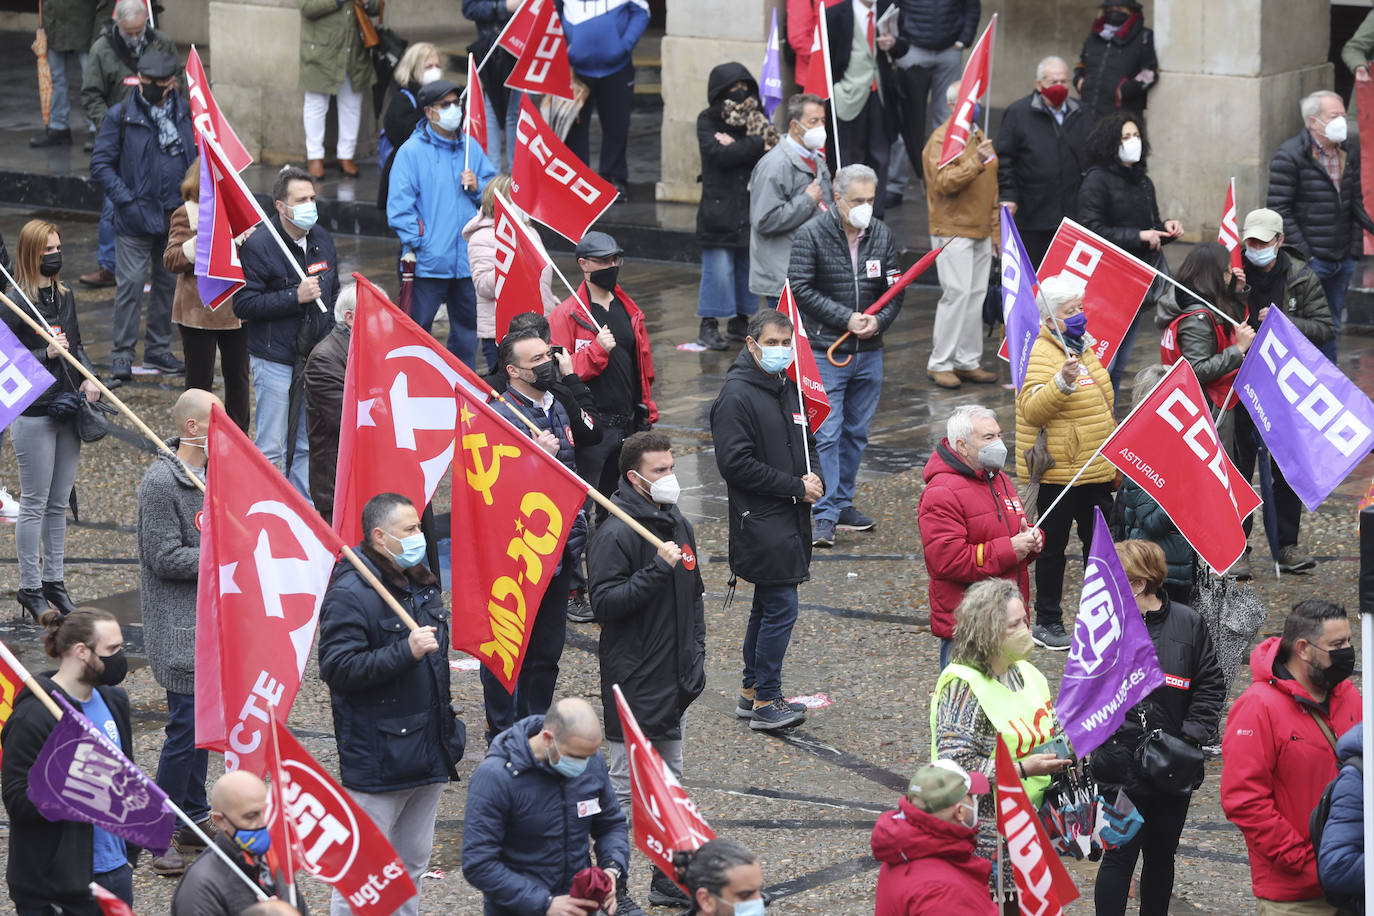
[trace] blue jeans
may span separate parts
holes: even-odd
[[[499,361],[499,345],[495,339],[489,338],[484,338],[479,341],[482,354],[485,359],[487,366],[487,374],[495,373],[498,367]]]
[[[755,687],[757,700],[770,701],[781,697],[781,674],[783,662],[798,613],[798,587],[794,584],[778,586],[756,585],[743,647],[743,688]]]
[[[193,696],[166,691],[168,719],[165,729],[166,737],[157,768],[157,784],[191,819],[198,822],[208,816],[210,810],[205,790],[208,767],[208,750],[195,748],[195,701]]]
[[[88,54],[84,51],[61,51],[49,50],[46,55],[52,80],[53,89],[48,127],[53,130],[66,130],[70,128],[70,90],[68,85],[67,68],[68,63],[75,63],[79,71],[78,85],[83,81],[86,69]],[[94,132],[93,123],[87,118],[88,131]]]
[[[697,316],[701,318],[730,319],[735,317],[752,315],[757,309],[757,297],[749,291],[749,278],[750,262],[748,248],[722,248],[702,247],[702,265]]]
[[[438,278],[416,277],[413,284],[412,318],[428,332],[441,304],[446,304],[450,325],[446,348],[469,367],[476,369],[477,336],[476,331],[476,298],[474,285],[470,277],[458,278]]]
[[[504,125],[498,121],[489,95],[484,92],[483,96],[487,128],[487,146],[485,150],[488,160],[492,162],[498,170],[509,173],[510,169],[508,164],[502,162],[502,156],[504,133]]]
[[[952,652],[953,640],[940,638],[940,670],[942,671],[948,666]]]
[[[567,628],[566,611],[573,564],[565,550],[563,566],[550,580],[532,623],[526,654],[520,670],[514,694],[509,693],[493,673],[484,666],[479,670],[483,689],[488,743],[498,734],[512,726],[518,719],[546,713],[554,697]]]
[[[289,397],[292,367],[251,355],[250,359],[255,401],[255,444],[272,465],[285,472],[285,452],[288,427]],[[307,426],[303,415],[298,420],[293,461],[288,480],[309,503],[308,445]]]
[[[1321,280],[1333,321],[1334,331],[1332,339],[1320,347],[1321,352],[1334,363],[1337,357],[1337,340],[1343,322],[1344,302],[1356,265],[1356,260],[1350,256],[1337,262],[1314,257],[1309,260],[1309,265]]]
[[[830,414],[815,435],[820,467],[819,472],[825,486],[825,494],[812,510],[814,518],[835,522],[843,509],[851,506],[859,464],[868,440],[868,429],[880,397],[883,373],[883,353],[881,349],[856,353],[848,365],[840,369],[830,363],[822,349],[815,349],[815,354],[821,378],[830,403]]]
[[[98,226],[98,244],[97,259],[99,266],[114,274],[117,264],[115,241],[115,233],[113,225],[114,207],[108,197],[103,200],[100,219]]]
[[[504,141],[508,159],[512,161],[517,147],[516,130],[518,123],[521,100],[523,96],[522,92],[512,90],[508,94],[505,116],[505,122],[504,126],[505,132]]]

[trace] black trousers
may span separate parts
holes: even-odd
[[[1281,548],[1298,544],[1302,507],[1301,500],[1286,481],[1278,464],[1270,459],[1273,477],[1274,501],[1277,518],[1278,542]],[[1258,434],[1251,416],[1242,406],[1237,405],[1232,408],[1235,423],[1236,465],[1244,480],[1251,481],[1257,465],[1259,444]],[[1256,516],[1262,516],[1262,509],[1251,514],[1242,525],[1246,534],[1250,534]]]
[[[563,567],[550,581],[532,622],[526,654],[519,673],[514,694],[508,692],[495,675],[484,665],[480,670],[480,679],[483,689],[486,720],[486,737],[489,744],[494,737],[524,717],[546,713],[554,698],[567,629],[566,608],[572,563],[565,552]]]
[[[1037,497],[1037,511],[1044,538],[1044,546],[1034,565],[1036,590],[1035,599],[1035,623],[1042,625],[1062,623],[1061,601],[1066,560],[1065,554],[1072,526],[1076,523],[1084,557],[1090,548],[1094,527],[1094,509],[1101,509],[1104,515],[1109,515],[1112,501],[1111,486],[1106,483],[1074,485],[1047,517],[1044,513],[1066,487],[1055,484],[1042,484]]]
[[[1167,916],[1175,877],[1174,858],[1186,819],[1191,796],[1130,795],[1144,822],[1134,838],[1124,846],[1104,852],[1097,876],[1094,899],[1097,916],[1125,916],[1130,882],[1138,856],[1144,856],[1139,886],[1139,916]]]
[[[871,93],[863,108],[853,120],[838,122],[838,144],[842,165],[861,163],[873,168],[877,175],[876,197],[873,207],[875,217],[882,218],[885,210],[885,192],[888,178],[891,142],[888,131],[885,112],[876,91]]]
[[[246,330],[242,328],[231,330],[210,330],[178,325],[183,342],[186,372],[186,387],[214,391],[216,349],[218,349],[224,381],[224,407],[227,414],[245,433],[249,432],[252,393],[249,356],[246,344]]]
[[[1017,228],[1025,250],[1034,268],[1038,269],[1051,243],[1056,230],[1039,230],[1023,229],[1018,224]]]
[[[628,180],[627,151],[631,111],[634,95],[634,67],[632,61],[619,71],[604,77],[577,76],[588,86],[590,96],[568,132],[566,143],[570,150],[586,163],[588,161],[590,144],[590,121],[593,110],[597,113],[602,132],[598,172],[604,179],[624,185]]]

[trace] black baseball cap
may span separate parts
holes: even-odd
[[[417,94],[418,105],[422,108],[431,106],[450,93],[460,93],[460,88],[449,80],[439,79],[427,84],[421,88]]]
[[[612,236],[604,232],[594,231],[588,233],[576,244],[575,252],[576,258],[595,258],[602,259],[623,254],[623,250]]]
[[[169,53],[160,49],[150,49],[140,56],[137,63],[138,73],[158,81],[175,75],[179,69],[178,61]]]

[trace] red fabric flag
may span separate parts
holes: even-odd
[[[825,4],[821,1],[817,6],[815,27],[813,31],[811,51],[808,61],[808,70],[804,77],[802,91],[817,96],[823,100],[830,99],[828,33],[825,18]]]
[[[1134,409],[1102,446],[1102,455],[1156,500],[1186,539],[1213,569],[1223,573],[1239,559],[1247,543],[1242,523],[1262,502],[1221,447],[1206,398],[1189,362],[1179,359],[1144,401]]]
[[[974,45],[964,69],[960,84],[959,96],[943,142],[938,167],[943,168],[960,155],[968,144],[973,126],[973,108],[989,89],[993,38],[998,16],[994,14],[985,30]]]
[[[524,48],[505,83],[508,88],[539,94],[547,94],[570,100],[574,98],[572,86],[572,72],[568,56],[567,45],[561,22],[553,3],[539,0],[540,5],[524,43]]]
[[[10,656],[9,650],[6,648],[0,658],[0,728],[6,723],[12,714],[15,698],[24,685],[22,677],[8,662],[4,656]]]
[[[513,693],[528,644],[534,616],[558,564],[576,516],[586,498],[588,486],[533,441],[523,428],[517,431],[480,398],[460,386],[454,390],[459,403],[456,433],[461,443],[454,461],[452,503],[452,646],[477,658]]]
[[[477,69],[477,62],[474,54],[468,54],[467,109],[465,120],[465,133],[486,151],[488,141],[484,93]]]
[[[202,134],[199,139],[200,153],[209,161],[215,196],[216,220],[223,214],[224,224],[231,240],[264,220],[264,215],[238,173],[234,170],[224,149],[209,134]]]
[[[336,477],[333,527],[345,544],[356,544],[362,541],[361,512],[368,499],[386,490],[403,494],[421,509],[428,505],[453,460],[457,411],[453,387],[461,382],[484,394],[487,388],[475,374],[381,294],[374,285],[356,272],[357,296],[344,388]]]
[[[212,408],[208,440],[208,470],[205,508],[198,519],[202,531],[197,606],[195,690],[197,746],[224,752],[226,769],[244,769],[259,775],[266,773],[269,707],[282,722],[286,719],[309,661],[321,602],[342,543],[313,509],[217,405]]]
[[[1230,253],[1230,267],[1235,268],[1242,268],[1242,242],[1239,235],[1237,213],[1235,197],[1235,182],[1233,177],[1229,183],[1219,230],[1218,241],[1225,245]]]
[[[799,387],[806,407],[807,421],[813,435],[829,415],[831,408],[819,371],[815,355],[803,325],[802,317],[790,289],[790,281],[785,281],[778,308],[791,319],[794,327],[794,347],[796,356],[785,372]]]
[[[186,74],[189,104],[195,133],[208,135],[219,144],[229,165],[237,172],[242,172],[253,160],[222,113],[211,92],[210,84],[197,51],[193,44],[190,50],[186,65]]]
[[[686,887],[677,879],[673,859],[676,852],[696,849],[716,836],[685,791],[642,731],[618,684],[613,687],[626,746],[632,795],[634,842],[658,869],[686,892]]]
[[[120,898],[100,885],[93,882],[90,885],[90,890],[104,916],[136,916],[134,910]]]
[[[1012,868],[1019,900],[1019,911],[1024,916],[1063,916],[1063,907],[1077,899],[1080,895],[1071,878],[1058,858],[1040,821],[1017,775],[1015,764],[1003,738],[1000,734],[997,739],[996,764],[996,785],[997,829],[1006,843],[1006,853]]]
[[[371,819],[300,744],[282,722],[277,722],[269,763],[274,788],[268,818],[273,850],[281,843],[296,866],[342,894],[355,916],[388,916],[418,893],[413,881],[385,835]]]
[[[496,192],[494,209],[496,249],[495,266],[495,319],[496,341],[502,340],[507,333],[511,319],[522,312],[530,311],[543,312],[542,275],[546,262],[545,256],[532,242],[525,227],[504,196]]]
[[[518,59],[523,53],[529,36],[538,16],[541,6],[548,0],[525,0],[508,22],[499,35],[496,43]]]
[[[1070,219],[1064,218],[1037,272],[1039,282],[1066,271],[1086,282],[1083,305],[1089,331],[1095,339],[1093,352],[1105,367],[1109,364],[1137,312],[1156,275],[1155,269]]]
[[[512,167],[511,200],[533,218],[574,242],[579,241],[593,223],[612,205],[617,195],[615,188],[575,156],[549,127],[527,95],[522,95]]]

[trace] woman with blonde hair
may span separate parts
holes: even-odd
[[[15,539],[20,575],[18,602],[35,621],[51,605],[65,615],[75,608],[62,579],[67,509],[78,466],[81,443],[76,426],[81,396],[91,402],[99,401],[100,390],[64,361],[58,348],[67,350],[92,372],[93,368],[82,346],[74,294],[59,278],[62,262],[61,234],[55,223],[32,219],[20,229],[13,273],[20,293],[51,329],[56,343],[51,345],[9,309],[0,310],[5,324],[57,380],[9,425],[18,464],[21,492]]]

